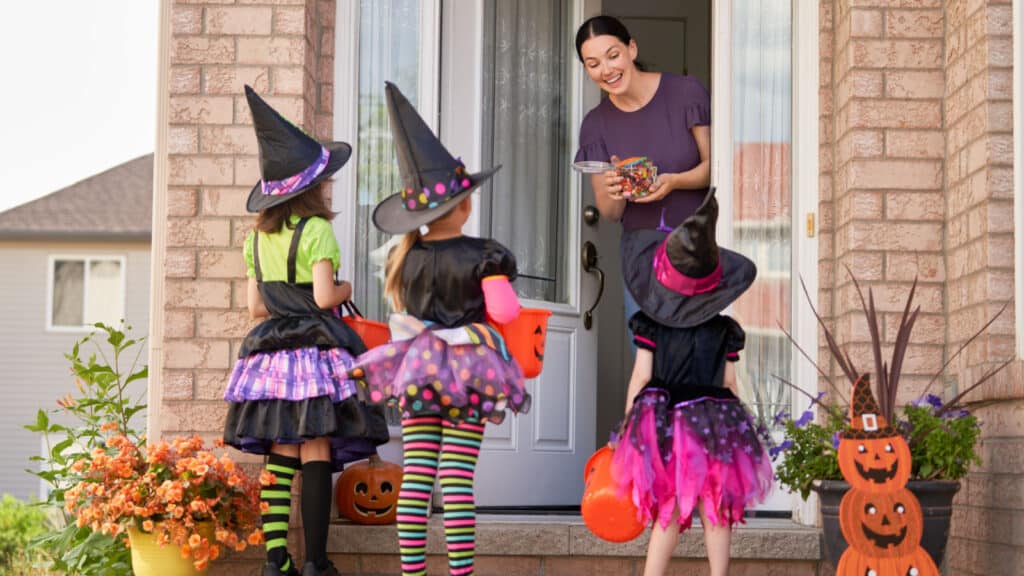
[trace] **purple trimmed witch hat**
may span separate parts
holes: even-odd
[[[394,84],[386,82],[386,94],[390,123],[403,185],[403,189],[380,202],[373,212],[372,221],[377,228],[390,234],[400,234],[414,230],[445,215],[501,168],[500,165],[478,173],[469,173],[462,162],[451,155],[406,98]]]
[[[738,253],[718,246],[716,240],[718,205],[715,196],[715,188],[711,188],[700,207],[667,235],[661,230],[638,230],[624,233],[622,244],[623,273],[628,288],[643,312],[658,323],[675,328],[688,328],[704,323],[718,314],[750,287],[756,277],[756,267],[752,261]]]
[[[245,85],[245,94],[251,111],[259,149],[261,179],[250,192],[246,206],[248,212],[258,212],[290,200],[302,193],[315,188],[320,183],[328,178],[345,164],[351,155],[351,146],[344,142],[321,143],[306,134],[283,117],[259,96],[250,86]]]

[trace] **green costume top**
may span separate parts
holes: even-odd
[[[340,251],[330,222],[320,217],[311,217],[307,222],[300,237],[296,261],[296,283],[312,283],[312,265],[322,260],[330,260],[334,271],[338,270],[340,263]],[[294,228],[300,218],[294,215],[289,218],[289,226],[283,226],[281,231],[272,234],[260,233],[260,258],[263,281],[287,281],[287,259]],[[254,233],[250,233],[245,241],[243,252],[249,277],[255,277],[253,246]]]

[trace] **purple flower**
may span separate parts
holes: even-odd
[[[790,419],[790,414],[785,410],[780,410],[774,417],[773,424],[777,426],[782,424],[786,420]]]
[[[832,437],[832,445],[834,449],[838,449],[839,448],[840,438],[840,431],[835,431]]]
[[[776,457],[783,452],[793,446],[793,442],[790,440],[786,440],[777,446],[774,446],[769,449],[769,453],[772,458]]]
[[[966,417],[970,415],[969,411],[965,409],[959,409],[957,410],[951,410],[943,414],[943,419],[957,419]]]
[[[813,413],[811,410],[807,410],[802,413],[800,418],[794,422],[795,427],[799,429],[805,426],[813,420]]]
[[[940,408],[944,404],[941,398],[933,394],[927,394],[927,395],[911,402],[911,405],[918,407],[930,406],[933,408]]]

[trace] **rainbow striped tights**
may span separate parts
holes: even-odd
[[[439,476],[443,498],[444,520],[450,575],[455,576],[472,576],[474,569],[475,531],[475,505],[473,491],[474,474],[484,430],[484,424],[472,421],[455,424],[442,420],[440,416],[426,415],[403,419],[404,468],[397,513],[398,528],[403,576],[423,576],[427,570],[425,554],[428,504],[435,480]]]

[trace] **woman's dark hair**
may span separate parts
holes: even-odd
[[[335,215],[331,210],[328,202],[323,194],[322,183],[313,190],[309,190],[284,203],[276,205],[261,211],[258,216],[256,227],[260,232],[269,233],[275,233],[281,230],[283,225],[288,224],[291,216],[296,215],[302,218],[318,216],[327,220],[332,220]]]
[[[599,15],[590,18],[581,25],[576,34],[575,41],[575,45],[578,57],[581,62],[583,61],[581,50],[583,42],[593,37],[604,35],[611,35],[616,37],[624,44],[628,46],[632,38],[628,30],[622,22],[611,16],[603,15]]]

